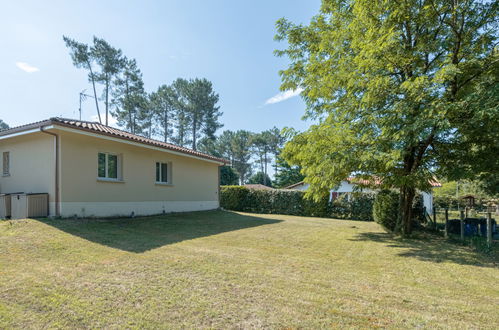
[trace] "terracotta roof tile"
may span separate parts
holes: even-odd
[[[86,131],[132,141],[165,149],[186,154],[205,159],[227,164],[229,163],[227,160],[213,156],[190,149],[172,144],[148,138],[134,134],[98,123],[57,117],[54,117],[47,120],[37,122],[16,127],[0,131],[0,135],[5,135],[23,131],[48,125],[58,125]]]

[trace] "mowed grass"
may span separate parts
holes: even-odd
[[[467,248],[436,238],[423,237],[403,240],[392,238],[375,223],[273,215],[260,215],[215,211],[168,215],[148,218],[105,220],[32,220],[0,221],[0,328],[336,328],[344,327],[433,328],[497,328],[499,324],[499,281],[498,254],[484,255]]]

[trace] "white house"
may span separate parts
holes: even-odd
[[[355,178],[349,178],[346,180],[342,181],[337,189],[330,189],[329,200],[331,201],[335,199],[339,196],[343,194],[349,194],[355,191],[356,183],[353,182]],[[428,192],[422,192],[424,207],[426,208],[427,212],[431,214],[433,211],[433,195],[432,190]],[[302,181],[284,188],[285,189],[289,189],[296,190],[305,191],[309,188],[309,184]],[[434,180],[429,182],[433,188],[441,187],[441,185],[438,181]],[[361,192],[369,193],[373,192],[373,190],[368,188],[363,188]]]

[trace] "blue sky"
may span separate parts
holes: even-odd
[[[161,84],[170,83],[178,77],[190,78],[205,77],[213,82],[215,90],[219,93],[224,129],[243,129],[259,131],[273,127],[290,126],[302,130],[309,125],[301,120],[305,105],[299,96],[285,98],[279,91],[280,79],[277,71],[286,67],[287,60],[273,56],[273,50],[285,46],[274,41],[275,21],[283,16],[295,22],[307,23],[318,11],[321,0],[282,0],[252,1],[226,0],[196,1],[192,0],[148,1],[21,1],[4,1],[0,13],[0,38],[2,45],[0,56],[0,119],[14,126],[55,116],[78,118],[78,92],[90,88],[84,71],[73,67],[69,54],[62,40],[62,34],[89,43],[94,35],[104,38],[114,46],[122,49],[125,55],[136,59],[143,73],[146,89],[151,92]],[[95,113],[95,108],[89,99],[83,106],[83,119],[90,120]]]

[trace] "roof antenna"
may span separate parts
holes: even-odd
[[[86,89],[85,89],[79,93],[79,118],[80,122],[82,119],[82,101],[85,101],[88,97],[93,98],[94,98],[93,96],[85,93],[86,91]]]

